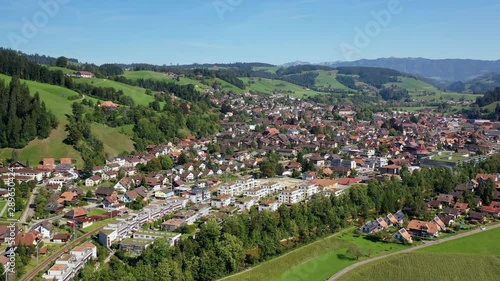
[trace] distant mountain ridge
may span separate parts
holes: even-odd
[[[490,73],[500,72],[500,60],[492,61],[468,59],[437,59],[415,58],[381,58],[377,59],[365,59],[349,62],[328,62],[318,63],[318,65],[325,65],[334,67],[345,66],[354,66],[377,67],[387,68],[397,70],[401,72],[416,75],[427,78],[430,78],[444,82],[466,81]]]

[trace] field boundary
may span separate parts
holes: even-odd
[[[302,249],[303,248],[311,245],[322,240],[332,238],[348,232],[353,230],[354,228],[355,227],[350,227],[331,235],[324,238],[319,239],[311,243],[304,245],[284,254],[272,259],[271,259],[259,264],[258,265],[232,275],[227,276],[220,279],[217,279],[220,281],[234,277],[253,270],[263,265],[276,259],[282,258],[295,252]],[[312,259],[310,259],[303,262],[298,265],[299,266],[311,260]]]
[[[493,225],[489,225],[487,230],[483,230],[479,228],[463,233],[453,236],[445,238],[438,240],[427,242],[425,244],[421,245],[395,252],[378,256],[356,263],[345,268],[335,274],[328,279],[328,281],[332,281],[337,280],[349,272],[357,268],[372,262],[378,260],[397,255],[412,252],[420,249],[425,248],[436,245],[453,240],[457,239],[476,234],[483,231],[488,231],[500,227],[500,222]]]

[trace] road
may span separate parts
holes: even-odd
[[[40,263],[33,270],[22,276],[21,281],[28,281],[33,280],[36,275],[40,272],[44,270],[53,262],[62,255],[83,241],[104,228],[104,226],[85,234],[70,242],[65,245],[60,249],[54,253],[45,260]]]
[[[365,265],[371,262],[399,254],[412,252],[420,249],[432,246],[443,243],[449,241],[461,238],[468,236],[473,235],[482,231],[486,231],[492,229],[500,227],[500,223],[498,223],[493,225],[487,226],[487,230],[481,230],[480,228],[463,233],[450,237],[438,240],[427,242],[425,244],[417,246],[400,251],[378,256],[359,262],[345,268],[329,278],[328,281],[332,281],[337,280],[349,272],[357,268]]]
[[[31,207],[34,203],[34,202],[36,195],[38,195],[40,186],[36,186],[33,190],[31,194],[27,204],[19,221],[21,223],[25,223],[29,215],[33,215],[35,211],[33,207],[32,209]]]

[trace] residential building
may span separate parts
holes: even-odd
[[[278,199],[279,203],[291,204],[295,204],[303,200],[304,196],[304,191],[296,188],[290,188],[281,191]]]

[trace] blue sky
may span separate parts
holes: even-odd
[[[327,0],[154,0],[146,1],[120,0],[3,0],[0,9],[0,46],[16,49],[24,52],[44,54],[55,56],[63,55],[98,64],[117,62],[142,62],[158,64],[171,64],[255,61],[278,64],[298,60],[313,62],[353,60],[363,58],[394,57],[465,58],[494,60],[500,59],[499,50],[500,3],[496,1],[478,0],[474,1],[464,0],[351,0],[347,1]],[[378,20],[373,14],[390,15],[390,21],[385,17]],[[50,9],[43,9],[43,3],[49,3]]]

